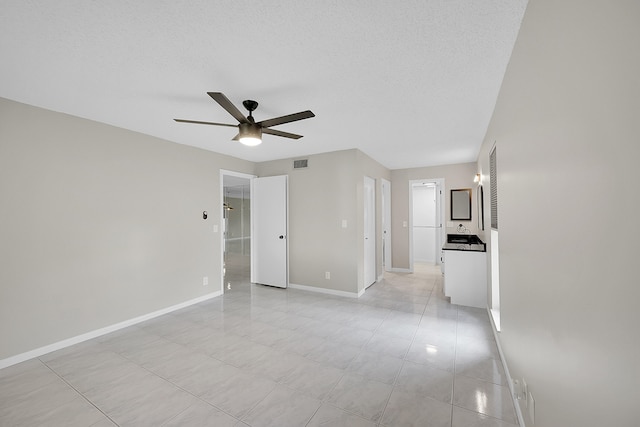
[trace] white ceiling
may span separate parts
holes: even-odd
[[[526,6],[526,0],[409,0],[394,2],[378,0],[311,1],[305,0],[276,0],[268,2],[241,0],[59,0],[53,1],[3,0],[0,9],[0,97],[50,109],[253,161],[263,161],[345,149],[357,148],[391,169],[475,161],[485,133]],[[231,140],[237,132],[231,128],[175,123],[173,118],[232,123],[236,121],[207,95],[207,91],[222,91],[241,111],[243,99],[254,99],[261,104],[253,115],[260,120],[311,109],[317,117],[275,128],[305,136],[297,141],[266,135],[263,144],[251,149]]]

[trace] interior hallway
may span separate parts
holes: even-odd
[[[486,311],[450,305],[442,295],[440,270],[437,266],[417,265],[415,274],[385,274],[385,279],[369,288],[360,299],[344,298],[290,289],[279,289],[249,284],[244,274],[244,283],[233,283],[224,296],[1,370],[0,375],[0,425],[25,426],[280,426],[456,426],[509,427],[518,424]]]
[[[224,292],[235,291],[238,286],[241,289],[250,282],[251,278],[250,271],[251,273],[250,267],[251,259],[249,255],[236,254],[230,253],[225,253],[224,258]]]

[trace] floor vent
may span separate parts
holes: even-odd
[[[303,159],[299,160],[294,160],[293,163],[293,168],[296,169],[307,168],[308,166],[308,159]]]

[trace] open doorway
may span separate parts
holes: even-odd
[[[251,268],[251,175],[222,171],[221,176],[222,212],[222,274],[223,292],[227,292],[250,284]]]
[[[375,198],[376,188],[376,180],[365,175],[364,180],[364,271],[363,276],[365,289],[377,281],[376,272],[376,223],[375,210],[376,202]]]
[[[433,265],[440,264],[440,250],[444,241],[442,221],[444,204],[442,198],[442,190],[444,183],[443,179],[410,180],[410,268],[413,272],[415,262]]]

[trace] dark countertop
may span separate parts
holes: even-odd
[[[486,244],[473,244],[451,243],[445,243],[442,248],[444,250],[466,251],[479,252],[486,252]]]
[[[482,252],[486,252],[486,245],[477,235],[463,234],[447,234],[447,243],[444,244],[442,249],[445,250],[469,251]]]

